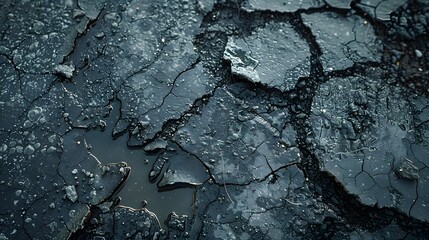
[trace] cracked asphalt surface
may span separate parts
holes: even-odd
[[[24,1],[5,0],[0,3],[0,163],[0,239],[339,239],[429,239],[429,0],[302,0],[298,1],[260,0],[98,0]]]

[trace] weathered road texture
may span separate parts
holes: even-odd
[[[206,239],[421,239],[429,237],[429,51],[429,2],[425,0],[370,0],[366,1],[306,0],[295,1],[223,0],[119,0],[5,1],[0,2],[0,163],[0,239],[169,239],[173,238]],[[127,136],[127,146],[157,157],[147,178],[163,191],[186,187],[194,188],[193,212],[189,216],[172,213],[162,228],[156,215],[146,208],[134,209],[119,205],[120,199],[115,197],[131,171],[123,158],[111,164],[101,164],[85,139],[85,131],[100,131],[112,128],[111,137]],[[115,111],[119,113],[113,126],[107,126]]]

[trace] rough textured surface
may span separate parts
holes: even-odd
[[[330,71],[343,69],[351,67],[358,62],[380,61],[382,45],[375,35],[373,28],[365,19],[355,15],[349,16],[345,16],[335,13],[315,13],[313,14],[303,14],[304,23],[308,26],[315,37],[316,41],[322,52],[321,61],[324,69]]]
[[[263,1],[253,0],[249,0],[244,3],[244,7],[247,11],[247,9],[251,11],[262,10],[276,11],[283,12],[294,12],[302,9],[306,9],[324,6],[324,2],[319,0],[309,0],[287,1],[269,0]]]
[[[363,203],[370,205],[377,205],[381,207],[394,206],[407,214],[423,220],[428,220],[427,212],[429,207],[426,202],[429,196],[426,174],[418,174],[426,171],[427,160],[417,157],[422,154],[416,150],[423,150],[414,144],[415,135],[410,130],[412,121],[411,116],[402,114],[410,111],[406,103],[395,90],[381,84],[375,84],[379,76],[368,71],[366,76],[362,76],[340,79],[333,79],[321,86],[316,97],[313,102],[311,120],[315,135],[318,136],[322,162],[322,168],[330,172],[345,186],[348,191],[357,195]]]
[[[228,42],[225,49],[224,58],[231,61],[232,74],[241,76],[255,82],[260,82],[269,86],[277,88],[281,90],[291,90],[299,77],[309,76],[310,67],[309,66],[310,53],[307,45],[293,29],[291,25],[282,23],[267,23],[263,29],[255,31],[251,36],[241,37],[236,36],[228,38]]]
[[[19,1],[7,0],[0,4],[0,239],[348,239],[425,239],[429,234],[429,127],[428,40],[429,2],[424,0],[318,1],[197,0],[193,1],[148,0],[116,1],[105,0]]]

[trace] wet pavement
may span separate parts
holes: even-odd
[[[17,1],[8,0],[0,2],[0,163],[0,239],[350,239],[426,239],[429,235],[429,36],[429,2],[425,0],[371,0],[367,1],[303,0],[299,1],[215,0],[131,0],[111,1],[107,0]]]

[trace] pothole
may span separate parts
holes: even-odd
[[[158,192],[157,181],[154,183],[150,183],[148,178],[149,174],[158,154],[147,153],[142,149],[130,149],[126,144],[128,135],[125,134],[114,140],[111,134],[115,123],[119,117],[119,103],[112,103],[113,109],[110,116],[106,121],[106,127],[104,131],[92,130],[85,132],[85,140],[87,144],[91,146],[90,152],[95,155],[102,164],[121,162],[126,162],[131,169],[131,172],[124,186],[117,195],[121,198],[120,205],[131,207],[137,209],[145,207],[149,210],[157,215],[161,225],[165,228],[165,222],[172,211],[180,215],[184,214],[190,216],[192,215],[192,206],[194,195],[194,188],[182,188],[169,191]]]

